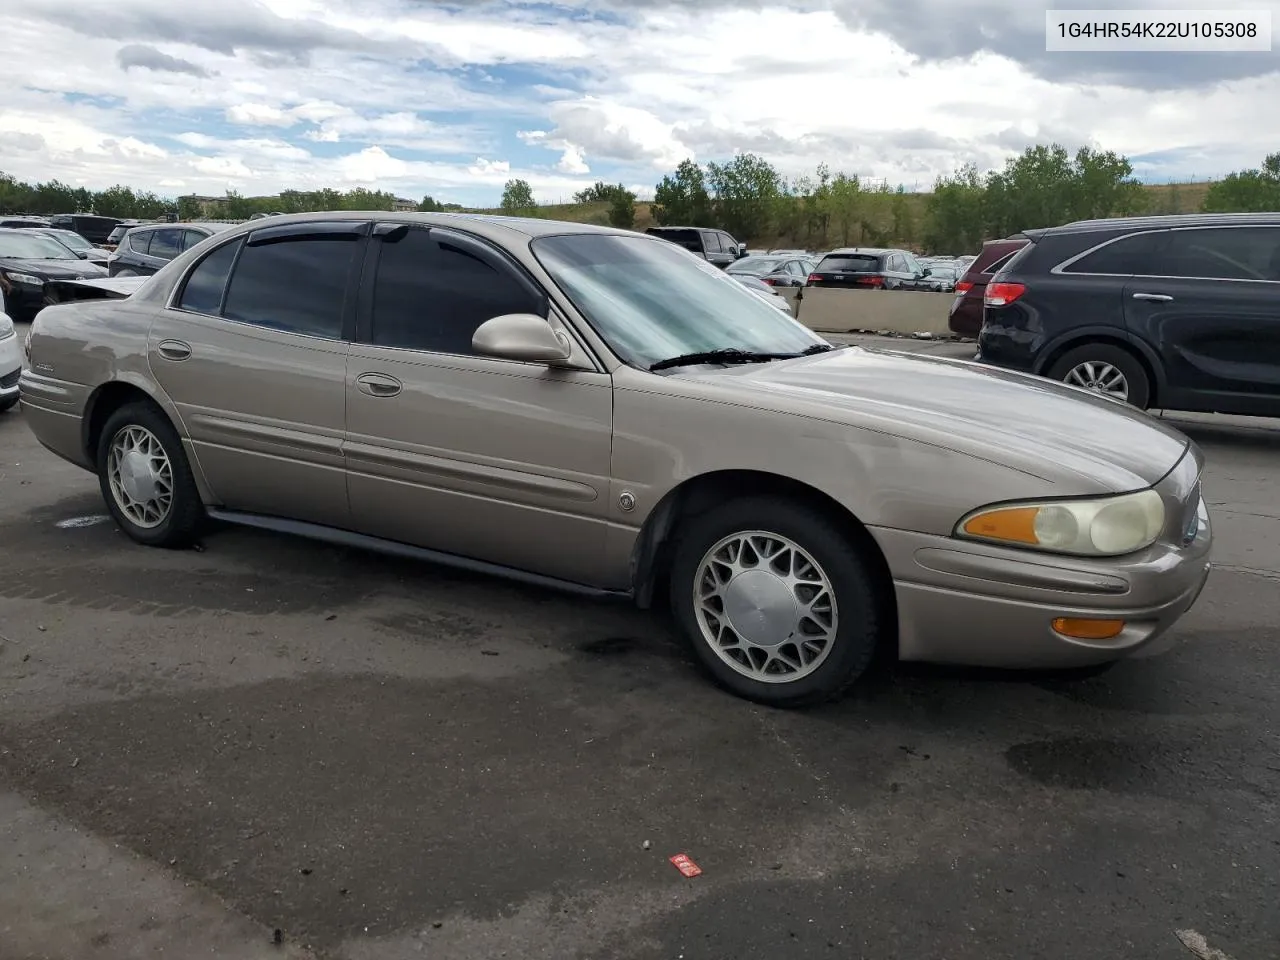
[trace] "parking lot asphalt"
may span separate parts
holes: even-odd
[[[197,551],[167,552],[135,546],[104,519],[95,479],[42,451],[16,410],[0,416],[0,953],[9,960],[139,957],[544,958],[1045,958],[1271,958],[1280,954],[1280,711],[1276,697],[1280,632],[1280,427],[1268,421],[1177,418],[1209,455],[1205,488],[1217,534],[1216,567],[1201,600],[1170,637],[1169,649],[1087,680],[925,668],[887,669],[840,703],[807,712],[777,712],[728,697],[705,682],[659,616],[254,530],[214,530]],[[704,872],[686,880],[667,859],[686,852]],[[910,348],[960,353],[966,348],[923,343]]]

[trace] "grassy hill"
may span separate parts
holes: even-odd
[[[1147,212],[1151,214],[1193,213],[1199,211],[1211,185],[1208,181],[1199,183],[1146,185],[1145,189],[1149,199]],[[608,225],[608,202],[581,204],[560,204],[539,207],[535,215],[542,218],[602,225]],[[927,193],[907,194],[910,217],[918,232],[926,217]],[[803,240],[785,236],[749,238],[748,242],[753,246],[776,247],[803,246]],[[641,231],[654,225],[649,202],[637,202],[635,229]],[[898,238],[900,243],[912,243],[914,238]],[[500,213],[496,208],[477,212]]]

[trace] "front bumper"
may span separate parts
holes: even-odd
[[[1212,534],[1209,524],[1201,523],[1193,540],[1182,546],[1176,535],[1188,505],[1198,502],[1198,462],[1190,453],[1168,478],[1156,486],[1175,511],[1169,529],[1175,534],[1136,554],[1108,559],[1065,557],[906,531],[871,528],[892,571],[898,607],[900,659],[1003,668],[1064,668],[1093,665],[1129,656],[1151,645],[1185,614],[1199,597],[1209,575]],[[1053,630],[1056,618],[1124,620],[1125,626],[1117,636],[1104,640],[1077,640]]]

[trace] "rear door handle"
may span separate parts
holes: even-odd
[[[190,345],[182,341],[169,339],[161,341],[157,347],[157,351],[161,357],[173,361],[183,361],[190,358],[192,354],[192,349]]]
[[[396,379],[387,375],[375,373],[366,373],[357,377],[357,384],[359,389],[368,395],[379,398],[394,397],[402,391],[402,383]]]
[[[1157,302],[1171,302],[1174,298],[1169,295],[1139,292],[1132,295],[1134,300]]]

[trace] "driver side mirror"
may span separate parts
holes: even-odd
[[[743,243],[740,243],[737,248],[737,259],[742,259],[748,256],[748,251],[747,244]]]
[[[472,348],[479,355],[514,361],[555,365],[568,361],[572,354],[572,346],[567,337],[554,329],[547,320],[534,314],[508,314],[492,318],[479,326],[473,335]]]

